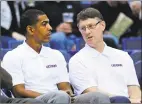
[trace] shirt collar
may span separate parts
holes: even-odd
[[[110,50],[106,43],[103,44],[105,44],[104,49],[102,53],[102,55],[109,56],[110,56],[111,52],[110,54]]]
[[[104,41],[104,46],[105,44],[104,49],[102,53],[99,52],[95,49],[91,47],[87,44],[85,44],[85,49],[86,47],[87,51],[89,51],[89,53],[92,57],[96,57],[100,55],[101,54],[106,56],[110,56],[109,48],[105,42]]]
[[[40,56],[49,57],[46,55],[48,55],[47,51],[46,53],[44,52],[45,48],[46,47],[42,45],[40,53],[38,53],[33,49],[32,49],[24,40],[23,45],[26,50],[26,53],[24,53],[28,55],[28,57],[34,57],[32,58]],[[48,48],[48,47],[47,46],[47,48]]]

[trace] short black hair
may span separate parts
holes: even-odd
[[[80,20],[85,20],[89,18],[95,18],[96,17],[102,20],[103,20],[103,16],[102,15],[97,9],[89,7],[90,8],[86,8],[82,10],[82,11],[77,14],[77,22],[78,24]]]
[[[42,11],[35,9],[29,9],[23,13],[20,19],[20,27],[21,33],[26,34],[27,32],[26,27],[29,25],[35,25],[36,24],[38,20],[38,16],[40,15],[44,15],[46,14]]]

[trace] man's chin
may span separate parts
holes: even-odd
[[[94,48],[96,46],[92,43],[87,43],[90,47]]]
[[[86,43],[91,47],[93,47],[93,44],[91,43]]]
[[[43,43],[44,44],[45,43],[49,43],[50,42],[49,38],[48,40],[44,40]]]

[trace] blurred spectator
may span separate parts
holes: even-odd
[[[126,15],[131,18],[134,22],[134,23],[120,38],[120,44],[123,37],[138,36],[137,32],[138,32],[141,27],[141,22],[137,17],[133,16],[131,9],[127,1],[112,1],[108,0],[110,1],[101,1],[95,4],[91,5],[91,7],[98,9],[102,14],[106,23],[106,30],[109,30],[112,25],[118,16],[120,12],[124,13]]]
[[[20,32],[20,24],[19,26],[20,18],[20,11],[23,12],[21,11],[25,9],[25,6],[24,5],[22,1],[21,2],[17,1],[1,1],[1,34],[5,36],[10,36],[18,40],[24,40],[25,38]],[[21,5],[23,4],[23,6]]]
[[[64,23],[60,23],[56,28],[56,31],[59,32],[63,32],[67,35],[65,36],[72,38],[70,37],[74,38],[77,37],[72,33],[72,29],[73,31],[71,24],[67,22],[62,22]]]
[[[56,31],[60,32],[71,33],[72,31],[72,29],[71,24],[67,23],[68,22],[64,22],[60,24],[59,24],[56,29]]]
[[[133,14],[138,17],[139,17],[140,21],[142,18],[142,8],[141,1],[130,1],[129,4]]]
[[[139,33],[137,34],[142,36],[142,5],[141,1],[130,1],[129,4],[133,14],[135,16],[138,18],[139,18],[141,26],[141,27],[138,32]]]
[[[57,45],[59,46],[55,49],[61,49],[69,51],[76,51],[76,46],[74,41],[72,40],[76,38],[77,37],[73,34],[72,33],[72,27],[70,23],[64,22],[62,23],[60,23],[56,28],[56,32],[51,35],[51,37],[50,44],[52,49],[53,44],[55,46],[56,45],[57,47]]]

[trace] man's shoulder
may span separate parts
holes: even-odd
[[[86,52],[87,52],[85,48],[86,47],[83,48],[76,53],[75,55],[70,58],[70,62],[77,61],[75,60],[80,60],[84,57],[85,57]]]
[[[21,45],[20,45],[14,49],[11,50],[6,53],[4,57],[6,56],[9,57],[17,57],[22,56],[23,48],[22,49]]]
[[[113,47],[108,47],[110,52],[112,53],[109,53],[120,57],[122,56],[123,57],[128,55],[128,53],[127,52],[120,49],[112,48]]]
[[[10,65],[11,63],[11,66],[13,62],[14,63],[18,64],[21,60],[23,56],[24,52],[23,54],[23,51],[19,51],[22,50],[19,48],[22,48],[18,46],[18,47],[12,50],[7,52],[4,56],[2,62],[2,64],[5,69],[8,69],[4,67],[7,66],[5,67],[9,67],[6,65]],[[14,67],[13,65],[12,67]]]

